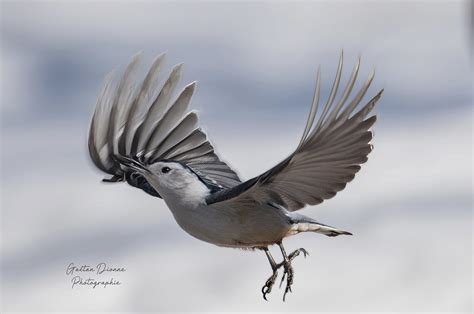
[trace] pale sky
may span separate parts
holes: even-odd
[[[460,1],[412,1],[224,2],[40,2],[1,2],[2,204],[2,311],[387,311],[472,311],[472,98],[467,5]],[[264,254],[216,247],[194,239],[181,230],[162,201],[124,184],[101,184],[102,175],[89,161],[86,148],[87,128],[103,78],[113,69],[122,69],[136,52],[143,50],[148,61],[163,51],[168,51],[168,66],[185,62],[184,85],[196,79],[199,87],[190,107],[199,110],[203,125],[220,154],[245,178],[261,173],[288,155],[297,144],[309,110],[316,69],[321,64],[323,100],[330,88],[342,48],[345,55],[344,83],[359,55],[362,59],[360,84],[374,67],[377,73],[368,97],[385,87],[385,94],[375,110],[379,117],[375,127],[374,151],[357,176],[342,193],[321,205],[304,209],[302,213],[327,224],[351,231],[355,236],[330,238],[315,234],[298,235],[285,241],[289,250],[303,246],[311,253],[310,258],[296,260],[294,292],[282,303],[282,290],[275,289],[266,303],[259,292],[271,271]],[[66,267],[70,262],[93,265],[102,262],[127,268],[120,287],[71,289]]]

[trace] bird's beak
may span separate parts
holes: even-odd
[[[145,174],[151,174],[151,171],[143,164],[138,161],[128,157],[117,155],[116,154],[115,158],[120,164],[124,166],[132,169],[140,173]]]

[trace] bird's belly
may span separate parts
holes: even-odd
[[[220,246],[246,248],[262,247],[279,242],[282,238],[286,236],[291,226],[288,217],[281,211],[271,206],[267,206],[239,209],[213,205],[209,206],[203,205],[192,209],[180,208],[170,208],[177,222],[181,228],[191,235],[203,241],[211,243]]]

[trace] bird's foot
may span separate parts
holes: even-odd
[[[278,275],[278,271],[277,271],[279,267],[275,267],[274,269],[273,267],[273,273],[268,279],[265,284],[262,288],[261,290],[263,295],[263,298],[267,301],[266,295],[270,293]]]
[[[280,289],[286,277],[286,284],[285,291],[283,297],[283,301],[285,301],[286,295],[288,292],[292,292],[292,291],[291,287],[293,283],[294,271],[290,260],[286,261],[284,261],[278,265],[282,265],[284,267],[284,271],[280,282]]]
[[[309,254],[304,248],[299,248],[289,254],[287,260],[284,260],[282,263],[278,264],[278,267],[284,266],[284,271],[280,283],[279,287],[281,288],[286,276],[286,285],[283,300],[284,302],[287,293],[292,291],[291,287],[293,283],[294,271],[292,266],[291,263],[293,259],[300,255],[302,253],[305,258],[310,255]]]
[[[291,262],[294,258],[295,258],[301,254],[299,253],[303,253],[303,255],[305,258],[310,255],[309,254],[304,248],[299,248],[292,252],[288,257]]]
[[[266,248],[264,250],[266,253],[272,267],[273,273],[268,279],[265,284],[261,289],[264,299],[267,300],[266,295],[270,293],[278,275],[278,269],[283,267],[284,271],[280,284],[280,289],[286,277],[286,284],[285,291],[283,297],[283,301],[285,301],[286,294],[289,292],[293,292],[291,288],[293,283],[294,272],[291,262],[298,256],[303,252],[304,258],[310,254],[303,248],[299,248],[287,256],[280,242],[280,245],[283,255],[284,260],[280,263],[277,264]]]

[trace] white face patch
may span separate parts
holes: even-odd
[[[152,172],[152,176],[148,175],[147,179],[154,188],[162,195],[166,202],[181,202],[189,204],[194,203],[198,204],[204,202],[206,197],[210,192],[208,188],[198,177],[194,172],[187,167],[177,162],[161,161],[149,166],[148,169]]]
[[[174,172],[186,170],[184,166],[177,162],[167,162],[161,161],[163,162],[157,162],[149,166],[150,171],[152,171],[155,175],[159,176],[166,175],[170,174]]]

